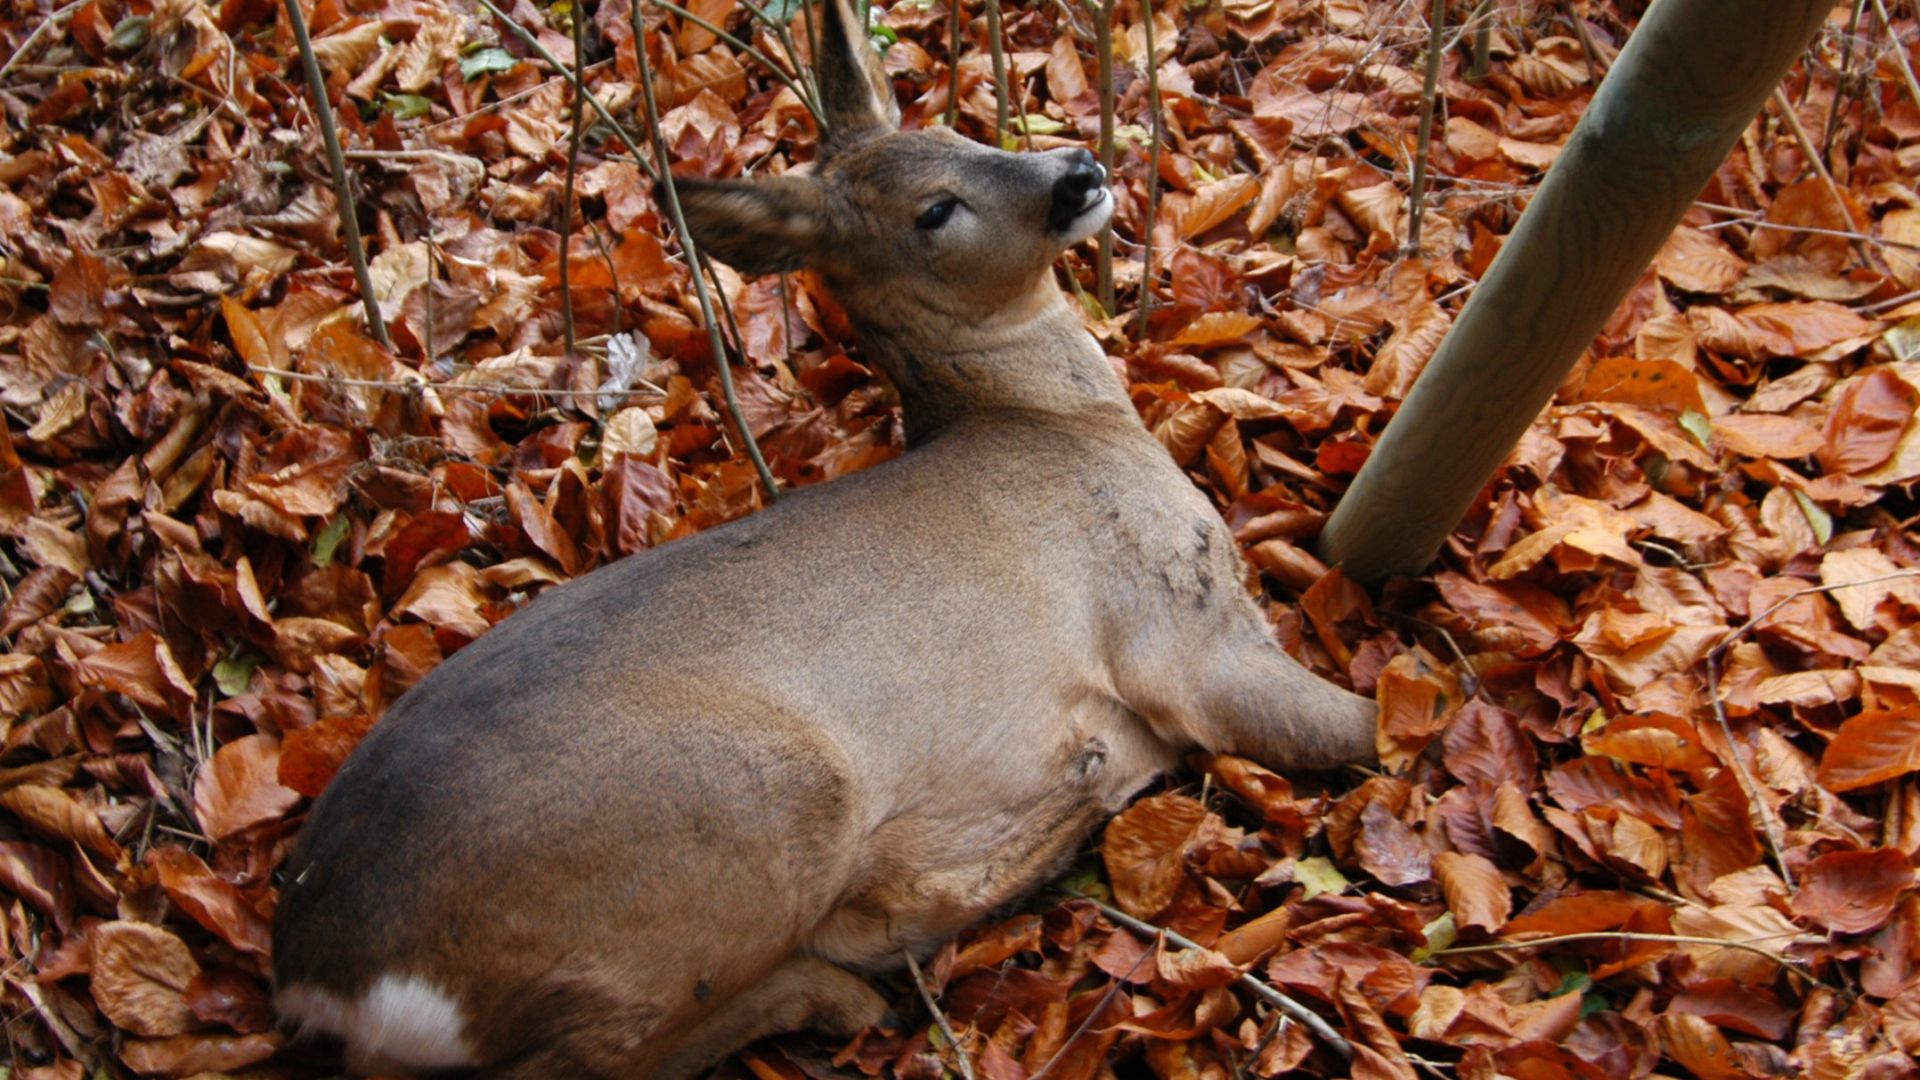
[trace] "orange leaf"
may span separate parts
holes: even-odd
[[[194,789],[195,814],[203,830],[216,840],[224,839],[252,826],[281,817],[298,803],[301,795],[279,784],[277,775],[280,746],[270,735],[256,734],[239,738],[221,747],[196,778]]]
[[[1169,793],[1140,800],[1116,817],[1107,827],[1101,850],[1118,906],[1138,918],[1150,918],[1166,907],[1185,878],[1184,851],[1208,814],[1205,806],[1190,797]]]
[[[1818,773],[1820,784],[1834,792],[1849,791],[1879,783],[1920,769],[1920,708],[1910,705],[1899,709],[1867,711],[1848,719],[1823,754]]]
[[[1433,861],[1435,874],[1447,899],[1447,904],[1459,928],[1474,927],[1491,932],[1506,922],[1511,905],[1511,893],[1506,881],[1491,861],[1476,855],[1450,851],[1437,854]]]
[[[1868,851],[1844,851],[1827,854],[1809,864],[1790,907],[1794,914],[1841,933],[1864,933],[1886,923],[1902,893],[1915,885],[1915,873],[1904,852],[1884,848]]]
[[[324,717],[311,725],[285,732],[277,774],[279,783],[310,798],[317,798],[372,726],[373,720],[364,714],[348,717]]]
[[[151,850],[146,861],[157,873],[161,886],[174,905],[204,927],[238,950],[263,958],[269,956],[271,931],[267,918],[231,884],[218,876],[197,856],[181,848],[168,847]]]
[[[1641,360],[1628,357],[1609,357],[1597,361],[1589,371],[1580,392],[1580,400],[1621,402],[1674,413],[1687,411],[1704,412],[1705,408],[1695,376],[1692,372],[1669,360]]]
[[[1826,472],[1850,474],[1867,471],[1890,458],[1914,414],[1919,392],[1887,368],[1878,368],[1850,383],[1841,393],[1824,429],[1824,444],[1816,456]]]

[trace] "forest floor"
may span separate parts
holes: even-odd
[[[1115,305],[1103,309],[1090,244],[1061,265],[1148,426],[1222,510],[1244,546],[1280,639],[1316,671],[1382,702],[1382,770],[1284,779],[1244,759],[1208,758],[1118,816],[1062,887],[939,951],[922,979],[965,1059],[904,973],[888,985],[907,1030],[761,1043],[723,1068],[767,1080],[851,1074],[1073,1080],[1117,1074],[1191,1080],[1305,1072],[1366,1077],[1913,1076],[1920,1040],[1920,545],[1913,492],[1920,479],[1920,124],[1911,3],[1842,5],[1425,575],[1363,589],[1311,553],[1325,518],[1506,237],[1645,5],[1626,0],[1456,2],[1442,60],[1419,255],[1405,254],[1429,4],[1356,0],[1214,0],[1157,9],[1152,59],[1140,5],[1119,3],[1112,42],[1117,127]],[[572,4],[517,0],[499,15],[465,0],[319,0],[306,12],[348,152],[387,348],[369,336],[293,32],[274,0],[14,0],[0,19],[0,298],[0,957],[1,1077],[324,1076],[326,1049],[287,1043],[266,1001],[275,876],[312,798],[395,696],[540,591],[615,559],[756,511],[764,495],[728,416],[687,270],[625,134],[646,131],[626,0],[589,14],[585,78],[620,126],[589,113],[568,196],[572,93],[546,58],[573,63]],[[744,418],[784,486],[828,481],[901,452],[897,398],[862,363],[843,316],[809,273],[744,279],[721,268]],[[660,6],[644,12],[666,146],[687,176],[777,172],[815,153],[804,101],[737,45],[782,58],[785,45],[738,0],[687,0],[733,44]],[[1004,11],[1012,145],[1095,145],[1101,123],[1093,12],[1063,0]],[[907,126],[946,122],[990,140],[997,106],[987,19],[969,4],[956,67],[945,0],[903,0],[877,15]],[[1291,996],[1353,1047],[1354,1062],[1273,1004]],[[1207,948],[1128,928],[1118,911]]]

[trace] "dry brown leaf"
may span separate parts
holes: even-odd
[[[154,1037],[182,1034],[195,1022],[184,996],[186,988],[201,971],[187,946],[171,932],[144,922],[116,921],[99,925],[90,932],[92,993],[103,1014],[118,1027],[135,1035]]]
[[[299,803],[300,795],[277,782],[280,744],[269,735],[255,733],[222,745],[194,783],[195,813],[201,827],[213,839],[224,839],[259,824],[279,819]]]
[[[1500,871],[1488,860],[1476,855],[1453,852],[1442,852],[1434,856],[1433,868],[1457,925],[1462,928],[1474,928],[1490,933],[1505,924],[1511,907],[1511,891]]]
[[[1791,905],[1794,914],[1839,933],[1863,933],[1879,927],[1889,918],[1902,894],[1916,885],[1915,871],[1904,853],[1885,848],[1868,851],[1844,851],[1828,853],[1808,864]]]
[[[1205,806],[1192,799],[1175,793],[1149,797],[1133,804],[1107,825],[1101,852],[1118,907],[1139,918],[1149,919],[1167,906],[1185,878],[1184,856],[1188,845],[1208,815]]]

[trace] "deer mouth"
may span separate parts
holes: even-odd
[[[1068,202],[1057,198],[1049,214],[1048,229],[1059,235],[1064,244],[1070,246],[1095,234],[1106,224],[1112,213],[1114,204],[1111,193],[1103,183],[1087,191],[1075,201]]]

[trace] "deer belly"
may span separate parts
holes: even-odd
[[[1057,761],[1040,761],[1014,791],[979,781],[979,773],[958,765],[952,792],[928,792],[918,812],[895,817],[870,834],[855,885],[817,926],[808,945],[813,952],[842,965],[869,971],[898,965],[903,950],[921,952],[1044,884],[1065,869],[1088,836],[1130,797],[1172,763],[1172,754],[1130,738],[1081,738]]]

